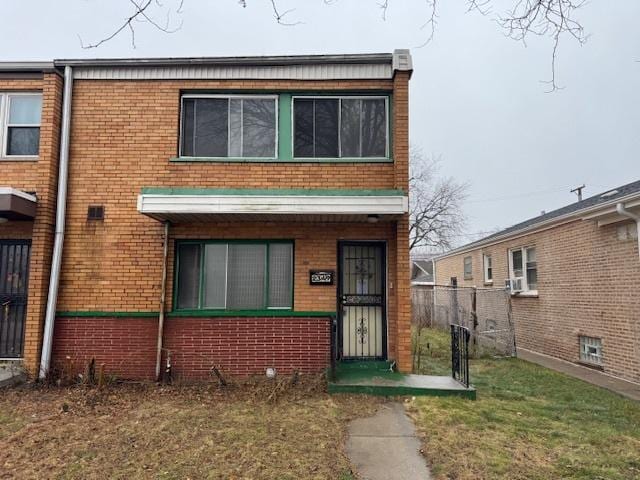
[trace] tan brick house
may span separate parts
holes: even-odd
[[[388,54],[275,57],[88,60],[54,61],[55,71],[64,72],[69,129],[62,128],[61,164],[65,166],[66,206],[60,244],[49,247],[60,260],[51,277],[57,294],[48,314],[37,310],[25,331],[35,339],[33,353],[23,355],[28,368],[38,368],[38,345],[43,344],[42,371],[49,365],[82,368],[93,358],[110,372],[128,378],[153,378],[170,358],[173,374],[191,378],[208,377],[214,365],[231,374],[257,374],[273,367],[280,372],[323,370],[329,364],[331,348],[342,359],[380,359],[396,361],[400,370],[410,370],[410,325],[408,229],[408,87],[412,62],[407,50]],[[33,252],[29,296],[46,299],[49,278],[34,286]],[[48,108],[55,107],[57,126],[60,122],[62,76],[54,71],[58,95]],[[0,162],[0,185],[35,190],[22,180],[5,182],[6,162]],[[15,237],[14,231],[0,224],[0,236]],[[43,127],[47,103],[43,96]],[[49,177],[55,186],[55,167]]]
[[[640,215],[640,180],[539,216],[437,257],[435,267],[437,284],[449,284],[456,281],[459,286],[494,287],[510,289],[517,348],[535,352],[601,369],[606,373],[634,382],[640,382],[640,245],[638,238]]]
[[[32,370],[39,360],[42,323],[46,306],[54,231],[62,93],[62,77],[52,62],[13,62],[0,64],[0,359],[23,359]]]

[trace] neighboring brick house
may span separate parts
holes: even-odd
[[[0,64],[0,359],[24,358],[25,364],[32,370],[39,362],[42,322],[46,305],[54,231],[62,93],[62,78],[52,62],[13,62]]]
[[[53,326],[51,364],[82,369],[92,357],[109,372],[128,378],[154,378],[158,368],[157,351],[162,347],[163,365],[169,351],[174,375],[192,378],[208,377],[214,364],[229,374],[257,374],[272,366],[281,372],[323,370],[330,362],[332,324],[336,318],[336,350],[342,359],[394,359],[401,371],[410,371],[410,297],[408,235],[408,84],[411,73],[411,58],[407,50],[392,54],[176,59],[62,60],[53,63],[74,78],[70,92],[70,142],[64,240],[55,315],[44,327]],[[43,317],[40,311],[36,322],[26,332],[40,343]],[[46,298],[47,281],[28,290],[30,297]],[[36,350],[25,362],[30,369],[38,367]],[[5,163],[0,163],[0,184],[4,185]]]
[[[458,286],[470,286],[504,288],[506,280],[512,292],[512,305],[517,347],[601,369],[608,374],[640,383],[640,257],[638,235],[640,216],[640,180],[531,219],[440,256],[436,260],[436,284],[450,284],[455,276]]]

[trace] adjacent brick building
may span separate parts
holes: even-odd
[[[504,288],[507,280],[507,287],[513,291],[511,299],[518,349],[525,349],[601,369],[606,373],[635,382],[640,382],[640,259],[637,222],[640,211],[640,180],[529,220],[436,258],[436,284],[449,284],[455,280],[459,286],[473,286],[485,288]]]
[[[107,371],[127,378],[154,378],[157,369],[158,327],[162,324],[162,366],[170,358],[174,376],[206,378],[214,365],[231,374],[260,374],[271,366],[281,372],[322,370],[329,364],[332,340],[340,358],[396,360],[401,371],[410,370],[410,323],[408,229],[408,87],[412,62],[407,50],[392,54],[286,57],[58,61],[36,79],[10,79],[11,89],[44,89],[39,159],[33,159],[41,178],[0,161],[0,184],[38,194],[38,213],[31,229],[26,220],[0,225],[0,238],[33,237],[26,329],[25,366],[37,369],[51,256],[62,83],[60,71],[72,72],[70,144],[64,242],[53,338],[52,365],[82,369],[91,358],[105,364]],[[47,238],[36,244],[36,226],[40,214],[46,215]]]

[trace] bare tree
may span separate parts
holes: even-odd
[[[550,79],[546,82],[549,86],[549,91],[554,91],[560,88],[557,82],[556,67],[560,42],[563,37],[571,38],[583,45],[588,40],[582,25],[575,17],[580,8],[586,4],[587,0],[511,0],[513,6],[502,14],[492,15],[492,8],[497,0],[458,0],[465,3],[469,12],[476,12],[484,16],[489,16],[498,23],[508,37],[524,43],[532,36],[546,36],[552,40]],[[98,47],[126,31],[130,32],[132,45],[135,49],[135,28],[137,23],[147,23],[164,33],[174,33],[182,27],[182,22],[177,22],[171,18],[181,15],[185,0],[129,0],[132,10],[111,33],[95,43],[84,44],[81,39],[81,47],[89,49]],[[426,4],[425,20],[420,29],[428,32],[425,40],[419,47],[427,45],[434,37],[439,16],[440,0],[425,0],[415,5],[422,9]],[[278,6],[279,0],[262,0],[270,3],[275,22],[284,26],[295,26],[304,22],[289,19],[296,9],[283,10]],[[382,20],[387,20],[394,2],[390,0],[379,0],[378,5],[382,12]],[[246,9],[250,4],[251,0],[237,0],[238,4]],[[335,4],[340,0],[324,0],[324,4]],[[164,13],[166,18],[162,23],[156,19]]]
[[[459,183],[450,177],[439,177],[439,159],[429,158],[424,155],[420,149],[412,149],[410,157],[410,171],[409,188],[410,204],[409,208],[410,220],[409,234],[411,250],[426,248],[444,250],[452,247],[455,239],[459,236],[465,224],[465,220],[462,210],[462,205],[467,196],[468,184]]]

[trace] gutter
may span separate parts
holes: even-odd
[[[638,242],[638,246],[639,258],[640,256],[640,215],[633,213],[626,209],[624,203],[620,202],[616,204],[616,210],[619,215],[629,218],[635,221],[636,223]]]
[[[59,165],[55,233],[48,295],[43,336],[43,340],[39,373],[39,379],[45,379],[49,371],[51,357],[56,308],[61,267],[65,228],[69,153],[71,109],[72,99],[73,73],[71,65],[64,68],[64,84]]]

